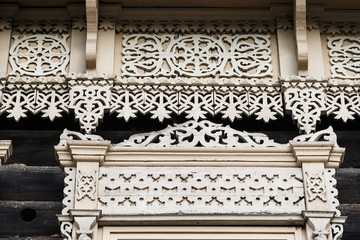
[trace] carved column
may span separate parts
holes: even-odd
[[[306,210],[302,212],[303,216],[306,221],[306,229],[307,239],[323,240],[328,239],[331,232],[331,223],[335,220],[334,223],[345,219],[340,217],[340,212],[335,208],[340,204],[336,198],[337,192],[334,186],[337,182],[332,176],[338,168],[343,159],[344,149],[337,147],[336,142],[291,142],[290,144],[294,155],[299,166],[301,166],[303,175],[305,196]]]

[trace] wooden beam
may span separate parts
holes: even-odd
[[[293,3],[294,31],[295,35],[297,50],[298,73],[298,75],[304,76],[302,75],[308,75],[308,48],[306,28],[306,0],[294,0]]]
[[[86,72],[89,73],[95,73],[96,71],[96,55],[97,51],[98,19],[99,1],[97,0],[86,0],[86,15],[87,29],[86,50]]]

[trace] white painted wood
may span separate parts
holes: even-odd
[[[294,40],[294,35],[293,30],[288,30],[278,29],[277,32],[278,56],[279,55],[280,76],[288,76],[297,75],[298,70],[297,66],[296,47]]]
[[[86,43],[86,31],[82,31],[78,29],[73,28],[71,34],[71,49],[70,58],[69,73],[85,73],[86,71],[86,57],[85,53]]]
[[[101,73],[110,74],[114,73],[114,64],[115,42],[115,26],[113,29],[101,30],[99,30],[98,35],[98,42],[96,64],[96,69],[97,73]]]

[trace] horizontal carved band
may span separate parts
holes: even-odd
[[[178,115],[197,120],[217,116],[233,121],[244,116],[255,116],[257,120],[270,121],[283,116],[284,110],[289,111],[297,122],[300,130],[307,133],[314,131],[321,115],[334,115],[335,119],[351,120],[360,115],[359,86],[349,86],[335,85],[336,80],[332,80],[331,84],[326,80],[315,80],[298,78],[284,79],[277,83],[263,82],[261,86],[254,86],[252,80],[231,82],[221,81],[212,81],[208,78],[204,82],[191,79],[187,82],[180,84],[176,81],[160,82],[153,81],[149,78],[145,78],[138,81],[134,78],[116,78],[116,76],[94,75],[85,75],[67,75],[66,79],[57,77],[35,79],[31,78],[18,78],[5,76],[0,78],[2,97],[0,114],[7,113],[9,118],[13,118],[17,121],[27,116],[28,113],[37,114],[41,113],[43,118],[48,118],[52,121],[70,110],[74,112],[80,123],[81,128],[88,133],[95,131],[99,121],[103,119],[105,113],[116,114],[118,118],[122,118],[128,121],[140,115],[147,115],[160,121]]]

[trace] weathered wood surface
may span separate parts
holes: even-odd
[[[63,194],[64,182],[63,184],[64,174],[59,167],[30,167],[19,165],[5,165],[0,168],[0,200],[32,201],[61,201]]]
[[[59,214],[62,208],[61,202],[25,201],[0,201],[0,237],[11,237],[20,236],[24,237],[35,236],[45,236],[60,237],[60,233],[59,226],[57,222],[56,214]],[[21,216],[21,211],[25,209],[30,209],[36,211],[36,217],[31,221],[25,221]]]
[[[344,233],[343,240],[347,240],[360,239],[360,228],[359,230],[360,224],[360,204],[341,204],[339,208],[346,217],[347,215],[347,220],[344,229]]]

